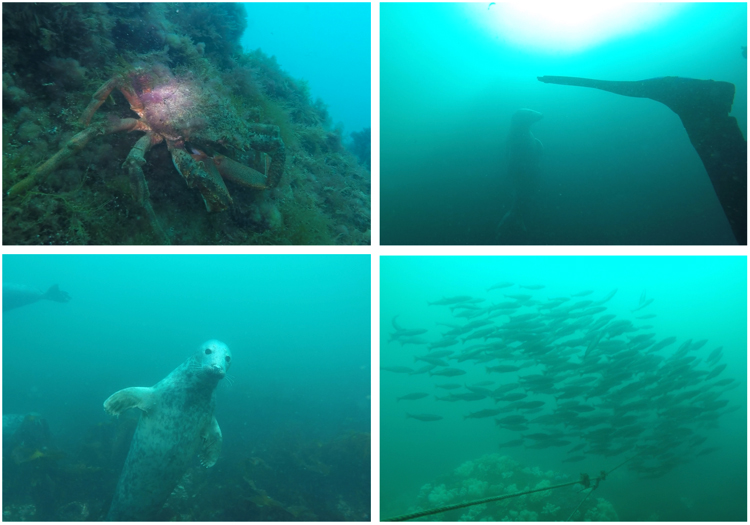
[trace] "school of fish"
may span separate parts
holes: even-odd
[[[487,288],[487,297],[457,296],[440,298],[427,304],[429,309],[446,308],[451,312],[455,322],[440,323],[442,338],[428,338],[428,328],[405,328],[395,316],[387,344],[400,344],[404,351],[414,351],[415,366],[381,366],[382,371],[409,375],[426,374],[434,378],[435,392],[409,392],[398,398],[399,403],[416,404],[431,396],[444,403],[474,403],[477,410],[467,410],[464,419],[493,419],[496,426],[517,436],[500,444],[500,448],[524,447],[528,449],[562,448],[563,462],[574,463],[595,456],[627,460],[626,467],[644,478],[657,478],[695,457],[709,454],[719,449],[707,443],[706,430],[717,427],[720,416],[740,408],[730,405],[724,394],[740,385],[735,379],[721,377],[728,364],[722,362],[723,348],[699,352],[708,341],[688,339],[679,343],[675,336],[659,339],[645,321],[657,317],[645,310],[656,300],[643,293],[626,318],[607,312],[607,303],[616,295],[617,289],[601,295],[589,289],[561,297],[546,298],[542,284],[517,285],[503,280]],[[483,367],[489,379],[475,384],[445,381],[465,375],[467,367]],[[406,417],[428,423],[444,420],[444,415],[409,410]]]

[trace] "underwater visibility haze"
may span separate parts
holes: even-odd
[[[446,506],[537,489],[533,494],[426,516],[429,521],[746,521],[747,511],[747,262],[745,257],[382,257],[381,261],[380,414],[381,428],[380,473],[381,515],[384,520]],[[591,487],[602,472],[607,474],[592,491],[577,483],[582,473],[590,475]],[[550,490],[541,489],[567,483],[573,486]]]
[[[148,520],[211,521],[367,521],[370,511],[370,256],[28,256],[3,256],[3,521],[103,521],[111,504],[110,519],[127,516],[113,504],[119,482],[138,488],[123,472],[136,450],[135,432],[142,412],[132,408],[115,417],[104,412],[104,401],[125,388],[155,386],[192,357],[211,358],[206,349],[225,350],[214,338],[228,347],[226,375],[216,380],[214,415],[223,438],[219,453],[190,456],[185,472]],[[149,480],[167,483],[167,472],[152,469]],[[155,414],[165,415],[165,404],[158,404]],[[182,410],[193,410],[198,405],[188,401]],[[179,448],[190,446],[186,434]],[[108,402],[109,413],[118,411]]]
[[[494,244],[746,244],[747,3],[389,3],[381,5],[381,238],[383,244],[481,245]],[[616,81],[643,81],[649,79],[669,86],[665,96],[643,93],[649,85],[633,83],[608,93],[564,77]],[[667,76],[699,80],[699,89]],[[709,112],[715,120],[709,130],[699,125]]]
[[[362,81],[362,69],[369,73],[369,8],[351,5],[328,6],[326,19],[316,18],[319,39],[308,42],[309,32],[295,32],[297,49],[339,46],[360,66],[343,73],[356,77],[355,88],[323,91],[347,100],[336,108],[347,120],[367,127],[346,131],[332,119],[326,102],[308,80],[289,74],[252,28],[301,23],[307,8],[290,3],[282,13],[232,3],[7,3],[3,5],[3,242],[6,244],[370,244],[370,124],[360,117],[369,113],[369,80]],[[325,26],[354,25],[368,32],[325,31]],[[307,53],[311,68],[315,60],[333,62],[329,53]],[[359,120],[349,120],[348,112],[357,112]],[[363,89],[356,98],[348,93],[352,89]],[[241,38],[256,47],[243,49]],[[296,8],[297,17],[283,16]]]

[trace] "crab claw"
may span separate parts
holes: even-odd
[[[197,160],[185,150],[177,147],[170,147],[173,162],[177,170],[185,179],[189,188],[198,188],[204,200],[208,212],[223,211],[232,206],[232,199],[219,173],[213,163],[209,160]]]
[[[217,155],[213,157],[213,161],[220,174],[223,178],[231,181],[251,188],[263,190],[268,189],[266,182],[266,177],[261,173],[247,166],[222,155]]]

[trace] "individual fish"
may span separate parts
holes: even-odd
[[[486,409],[475,412],[473,412],[468,415],[464,416],[464,419],[473,418],[477,418],[475,419],[490,417],[498,415],[502,411],[495,409]]]
[[[695,342],[692,344],[690,349],[691,351],[695,351],[701,348],[706,344],[708,340],[707,339],[703,339]]]
[[[675,343],[677,338],[673,336],[664,339],[653,345],[649,348],[647,352],[652,353],[662,349]]]
[[[407,418],[411,418],[422,421],[427,422],[432,422],[442,420],[443,416],[436,415],[432,414],[416,414],[406,413]]]
[[[479,392],[467,392],[465,393],[452,394],[452,400],[457,401],[459,400],[464,401],[478,401],[486,398],[487,396],[486,394]]]
[[[589,295],[593,293],[593,290],[585,290],[583,291],[572,294],[571,293],[571,297],[584,297]]]
[[[489,389],[485,387],[472,385],[464,385],[466,389],[472,392],[476,393],[480,393],[486,396],[491,396],[493,392]]]
[[[705,378],[706,381],[711,379],[719,375],[727,366],[726,362],[725,364],[720,365],[711,370],[710,372]]]
[[[443,350],[435,352],[430,352],[430,356],[434,358],[438,358],[447,357],[452,355],[456,352],[452,350]]]
[[[616,293],[617,293],[618,289],[615,289],[611,291],[602,299],[594,302],[593,305],[602,305],[604,304],[613,298]]]
[[[544,449],[554,447],[564,447],[572,442],[565,440],[552,440],[548,441],[540,441],[533,445],[525,447],[531,449]]]
[[[429,344],[428,348],[431,350],[437,348],[443,348],[453,346],[460,343],[459,339],[449,338],[445,338],[441,340],[430,344]]]
[[[725,378],[714,383],[713,385],[716,386],[726,386],[731,384],[735,382],[735,378]]]
[[[529,439],[535,441],[539,441],[556,440],[564,436],[559,433],[556,434],[538,433],[523,435],[523,439]]]
[[[521,370],[521,368],[517,366],[509,365],[499,365],[495,366],[485,367],[488,374],[493,372],[498,373],[506,373],[515,372]]]
[[[417,375],[429,373],[429,372],[437,367],[438,366],[433,364],[429,364],[420,368],[413,371],[413,372],[409,373],[409,375]]]
[[[522,446],[524,442],[523,439],[517,439],[513,440],[502,443],[499,444],[499,448],[512,448],[520,446]]]
[[[529,394],[518,392],[520,393],[512,393],[504,395],[505,396],[495,398],[496,402],[499,401],[514,402],[526,398]]]
[[[520,301],[526,301],[532,298],[532,296],[528,294],[505,294],[505,298],[506,297]]]
[[[391,334],[391,338],[389,342],[403,338],[416,336],[421,335],[428,331],[425,329],[406,329],[401,326],[397,323],[398,314],[392,318],[392,326],[396,331]]]
[[[406,400],[415,400],[422,399],[428,396],[430,394],[422,392],[417,392],[415,393],[411,393],[397,398],[397,401]]]
[[[711,353],[707,359],[707,363],[710,365],[713,365],[721,359],[723,347],[724,346],[720,346],[711,352]]]
[[[422,356],[414,356],[414,361],[421,361],[426,362],[432,364],[436,366],[444,367],[448,367],[450,364],[443,359],[438,357],[433,357],[429,355]]]
[[[427,345],[431,342],[425,338],[419,337],[402,337],[395,339],[401,346],[412,345]]]
[[[526,417],[519,415],[514,415],[498,419],[494,419],[497,425],[521,425],[527,423],[528,421]]]
[[[575,456],[562,460],[562,462],[568,463],[579,462],[584,460],[587,458],[584,456]]]
[[[632,313],[636,312],[644,308],[652,303],[656,299],[652,298],[648,299],[643,302],[637,307],[635,309],[631,310],[631,314]]]
[[[467,373],[463,370],[455,368],[445,368],[434,372],[430,372],[430,375],[437,375],[449,377],[453,377],[466,374]]]
[[[501,289],[510,287],[514,285],[514,283],[506,281],[503,281],[496,283],[491,286],[486,290],[489,291],[497,289]]]
[[[656,333],[648,333],[646,334],[641,334],[634,336],[630,338],[630,344],[633,344],[649,340],[655,337]]]
[[[461,388],[462,384],[438,384],[437,387],[440,388],[448,390],[456,389]]]
[[[463,339],[462,342],[465,343],[471,340],[484,338],[485,342],[489,335],[490,335],[497,331],[497,327],[490,327],[483,329],[474,331]]]
[[[570,310],[585,308],[593,304],[593,300],[581,300],[569,306]]]

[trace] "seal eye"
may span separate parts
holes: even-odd
[[[212,353],[212,350],[210,348],[206,348],[205,350],[205,354],[208,355]]]
[[[226,356],[225,358],[226,362],[228,362],[232,359],[231,358],[230,356]]]

